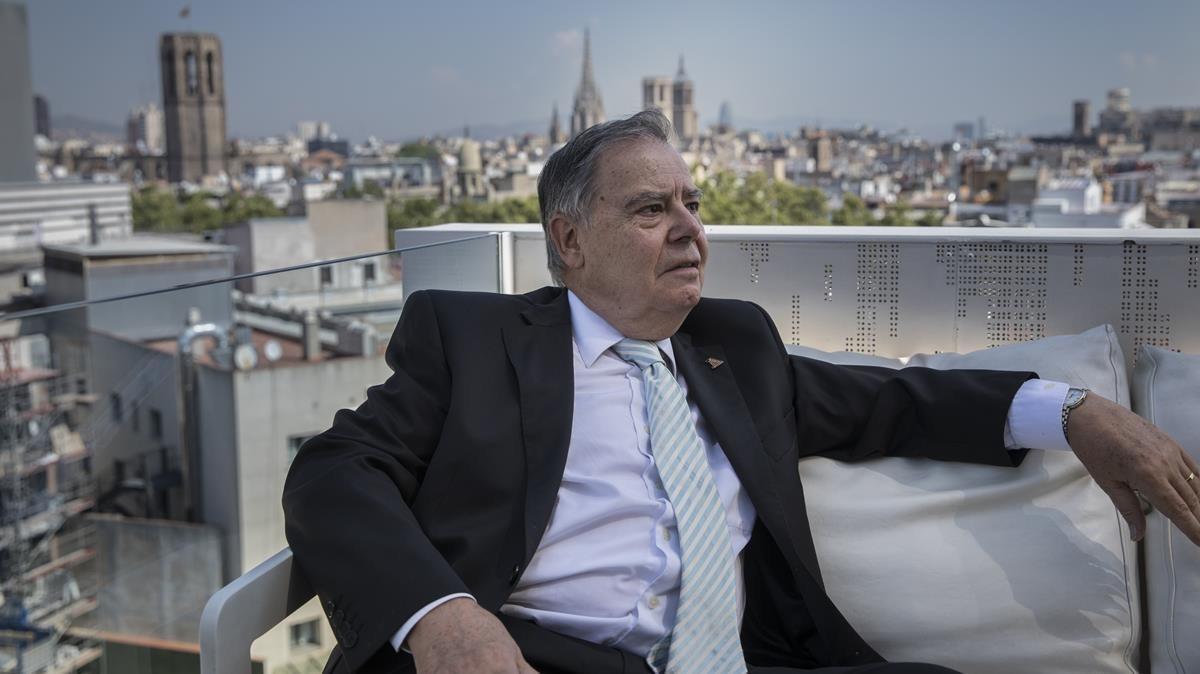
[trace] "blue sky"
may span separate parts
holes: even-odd
[[[1008,0],[976,3],[926,0],[730,2],[471,2],[215,0],[28,0],[34,89],[47,97],[55,115],[70,113],[118,124],[132,106],[160,99],[155,47],[161,31],[213,31],[221,37],[225,56],[229,133],[261,136],[290,129],[300,119],[328,119],[342,135],[359,140],[369,133],[394,140],[471,124],[535,121],[544,127],[555,100],[565,116],[579,77],[582,28],[591,27],[596,75],[609,117],[637,111],[643,75],[673,74],[681,52],[694,81],[701,122],[714,121],[721,101],[730,101],[737,124],[817,120],[829,125],[865,120],[889,128],[904,126],[934,137],[948,135],[952,122],[986,116],[990,127],[1030,131],[1066,130],[1073,98],[1089,98],[1098,111],[1109,87],[1130,86],[1135,106],[1200,105],[1200,3],[1192,1]],[[178,17],[183,5],[190,5],[191,17]]]

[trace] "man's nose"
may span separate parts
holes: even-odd
[[[703,228],[696,213],[688,209],[685,203],[677,203],[671,210],[672,218],[671,235],[673,239],[682,240],[692,240],[697,238],[703,233]]]

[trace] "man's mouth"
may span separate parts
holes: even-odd
[[[667,270],[669,272],[681,270],[692,269],[699,269],[699,261],[686,261],[675,265]]]

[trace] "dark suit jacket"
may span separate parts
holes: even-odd
[[[451,593],[470,592],[486,610],[497,611],[506,600],[538,546],[554,505],[568,448],[573,400],[572,335],[568,300],[563,289],[547,288],[518,296],[430,291],[411,295],[385,354],[393,373],[357,410],[341,410],[329,430],[305,443],[293,463],[285,487],[286,533],[299,567],[315,587],[338,641],[330,671],[400,670],[410,659],[394,653],[387,641],[408,618],[427,603]],[[1003,448],[1003,429],[1013,394],[1032,373],[845,367],[787,355],[775,327],[761,308],[743,301],[703,299],[672,339],[678,370],[758,511],[758,520],[744,557],[747,599],[742,638],[749,663],[797,666],[862,664],[880,660],[843,617],[823,590],[796,465],[802,455],[820,454],[850,461],[889,454],[1014,466],[1024,455]],[[509,620],[510,629],[527,655],[556,635]],[[725,362],[710,369],[707,358]]]

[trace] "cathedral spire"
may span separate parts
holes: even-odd
[[[687,79],[684,63],[684,56],[681,54],[679,58],[679,62],[678,69],[676,76],[676,80],[683,80]]]
[[[584,53],[580,88],[581,92],[586,91],[594,91],[595,87],[590,46],[590,29],[585,28],[584,35]]]
[[[602,99],[595,83],[592,64],[590,44],[590,29],[584,29],[584,50],[581,80],[575,96],[571,119],[571,137],[575,136],[591,126],[605,121]]]
[[[556,145],[565,142],[559,120],[559,115],[557,101],[555,101],[552,110],[552,117],[549,132],[549,139],[552,144]]]

